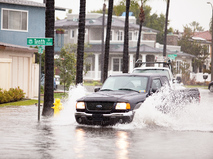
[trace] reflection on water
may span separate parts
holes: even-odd
[[[117,150],[116,156],[118,156],[115,158],[120,159],[126,159],[130,158],[128,156],[128,147],[129,149],[128,137],[129,137],[127,132],[121,131],[117,131],[116,135],[117,137],[116,141],[116,145],[118,149]]]
[[[85,133],[87,133],[81,128],[77,129],[76,130],[75,136],[76,138],[76,144],[74,148],[77,158],[85,158],[84,154],[85,146],[85,139],[86,141],[85,137]]]
[[[37,106],[6,107],[0,108],[0,159],[27,159],[31,158],[40,159],[59,159],[70,158],[79,159],[86,158],[101,159],[99,158],[109,159],[152,158],[171,158],[175,159],[184,158],[198,158],[213,159],[212,149],[213,145],[213,100],[212,95],[206,90],[201,90],[201,101],[200,105],[191,105],[173,115],[163,114],[156,110],[150,107],[149,101],[136,115],[133,123],[124,125],[118,125],[110,127],[88,126],[81,126],[76,123],[74,118],[75,100],[79,97],[86,93],[81,87],[70,91],[71,92],[69,100],[63,103],[64,109],[58,118],[46,118],[42,117],[40,122],[37,121]],[[78,94],[78,89],[81,94]]]
[[[39,155],[39,157],[44,158],[52,158],[53,156],[51,154],[51,149],[57,148],[54,146],[57,146],[54,137],[54,133],[52,128],[49,122],[46,122],[44,121],[45,124],[44,125],[39,123],[38,124],[36,128],[37,129],[37,133],[35,134],[34,143],[34,144],[37,149],[37,151]]]

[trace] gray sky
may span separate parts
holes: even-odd
[[[183,31],[183,26],[190,23],[194,21],[198,22],[205,30],[209,30],[209,23],[212,15],[212,11],[211,6],[206,2],[210,1],[213,5],[213,0],[170,0],[170,4],[169,17],[170,23],[169,27],[171,27],[176,30]],[[80,0],[55,0],[55,5],[60,7],[69,8],[73,10],[73,13],[77,13],[79,12],[79,8]],[[151,13],[157,13],[158,15],[162,13],[165,14],[166,12],[166,4],[165,0],[149,0],[146,5],[151,5],[152,9]],[[98,10],[102,8],[104,0],[86,0],[86,11],[88,12],[92,10]],[[62,12],[57,11],[56,14],[60,19],[64,18],[67,14]],[[118,4],[119,0],[114,0],[114,4]],[[43,0],[32,0],[38,2],[43,2]]]

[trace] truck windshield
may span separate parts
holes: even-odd
[[[132,71],[134,72],[132,73],[156,73],[164,75],[166,75],[170,81],[171,79],[171,78],[169,74],[168,70],[162,69],[136,69]]]
[[[138,76],[111,76],[106,80],[101,89],[101,91],[108,90],[118,90],[131,91],[146,92],[147,88],[148,77]]]

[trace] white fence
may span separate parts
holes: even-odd
[[[211,74],[208,74],[204,73],[206,74],[200,73],[190,73],[190,79],[194,79],[193,78],[198,82],[211,81]],[[206,80],[204,80],[203,75],[207,75],[208,76]]]

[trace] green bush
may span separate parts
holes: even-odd
[[[17,101],[23,99],[25,94],[23,91],[23,90],[18,87],[19,88],[11,88],[7,91],[8,90],[4,90],[0,88],[0,104],[3,103],[5,103]]]

